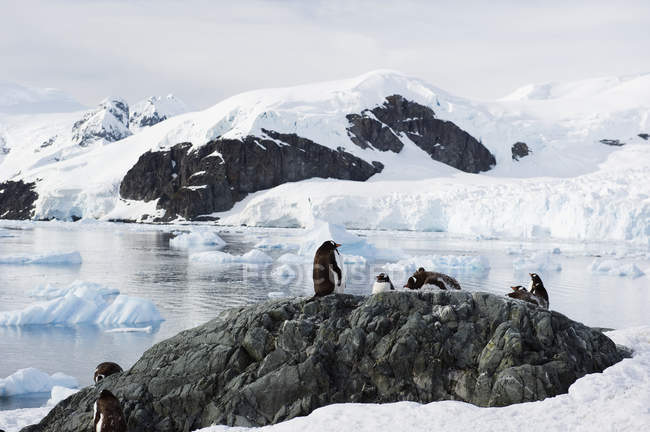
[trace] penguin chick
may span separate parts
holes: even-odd
[[[376,278],[376,280],[373,285],[372,290],[372,294],[377,294],[381,292],[387,292],[395,289],[388,275],[384,273],[380,273]]]

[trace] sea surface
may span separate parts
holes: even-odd
[[[165,320],[148,332],[108,333],[105,329],[93,325],[0,327],[0,379],[22,368],[35,367],[48,373],[61,372],[76,377],[82,386],[91,384],[94,367],[102,361],[114,361],[127,368],[133,365],[145,350],[157,342],[215,318],[225,309],[268,300],[272,296],[309,296],[313,294],[310,265],[292,265],[293,275],[280,277],[272,272],[281,264],[255,265],[201,265],[191,262],[187,257],[198,249],[173,249],[168,240],[181,231],[192,230],[191,226],[148,226],[128,224],[94,223],[1,222],[0,227],[0,256],[39,254],[48,251],[79,251],[83,260],[82,265],[0,265],[0,311],[21,309],[38,301],[28,295],[34,288],[48,284],[64,286],[76,280],[100,283],[120,290],[122,294],[146,298],[155,303]],[[443,233],[376,231],[353,231],[378,247],[394,250],[401,249],[409,255],[482,255],[489,263],[489,271],[451,271],[465,290],[490,292],[499,295],[509,292],[512,284],[528,285],[528,268],[515,269],[514,261],[536,253],[549,256],[562,270],[538,270],[550,295],[551,308],[587,325],[610,328],[621,328],[650,324],[650,275],[634,278],[598,275],[589,270],[590,264],[601,255],[621,263],[633,263],[650,274],[650,256],[648,249],[624,243],[590,243],[537,240],[529,241],[458,237]],[[269,229],[242,227],[207,227],[203,224],[202,229],[215,229],[228,244],[223,251],[238,254],[249,251],[260,241],[276,244],[299,244],[305,232],[298,229]],[[374,275],[382,271],[382,262],[351,265],[347,267],[347,293],[368,296]],[[0,410],[43,405],[50,393],[0,399]],[[264,250],[274,258],[292,250],[285,247]],[[407,275],[390,274],[395,286],[402,286]]]

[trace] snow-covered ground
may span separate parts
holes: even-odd
[[[66,287],[55,287],[48,285],[38,288],[29,294],[33,297],[40,297],[48,300],[30,305],[21,310],[0,312],[0,326],[47,325],[57,324],[61,325],[94,324],[103,326],[114,327],[143,324],[162,321],[163,319],[156,307],[150,300],[119,294],[119,290],[94,283],[77,281]]]
[[[0,119],[0,134],[9,152],[0,157],[0,179],[39,180],[35,217],[139,218],[154,211],[155,202],[142,204],[120,202],[118,195],[120,181],[142,153],[187,141],[199,146],[216,137],[236,138],[251,134],[263,136],[262,128],[303,136],[334,149],[340,146],[366,160],[383,162],[385,170],[364,183],[318,179],[288,184],[254,194],[221,215],[223,223],[268,226],[310,226],[314,217],[353,228],[422,230],[489,236],[607,240],[628,240],[646,244],[650,238],[650,187],[646,177],[650,169],[650,142],[638,135],[650,132],[650,74],[616,78],[601,78],[569,83],[548,83],[527,86],[498,101],[479,102],[457,97],[417,79],[390,71],[375,71],[351,79],[286,88],[252,91],[229,98],[204,111],[179,115],[115,142],[81,148],[70,144],[70,126],[79,114],[43,114],[36,116],[5,116]],[[478,139],[496,156],[497,166],[483,174],[466,174],[434,161],[407,139],[401,154],[358,148],[348,139],[346,115],[383,104],[385,96],[399,93],[408,99],[431,107],[439,118],[452,121]],[[532,154],[517,161],[511,158],[511,146],[521,140],[532,149]],[[626,143],[623,147],[608,146],[599,141],[611,139]],[[47,140],[58,137],[50,146]]]

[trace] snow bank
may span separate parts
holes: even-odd
[[[531,272],[539,272],[562,271],[562,265],[556,261],[553,256],[556,254],[545,252],[537,252],[530,255],[519,257],[513,261],[513,266],[516,271]]]
[[[594,273],[613,276],[636,278],[644,275],[645,273],[638,268],[636,264],[632,263],[627,264],[618,262],[614,260],[609,260],[595,259],[588,268]]]
[[[647,431],[650,419],[650,325],[606,333],[617,343],[625,345],[634,350],[633,358],[624,360],[600,373],[587,375],[574,383],[568,393],[536,402],[517,404],[501,408],[483,408],[457,401],[442,401],[423,405],[412,402],[402,402],[386,404],[335,404],[318,409],[308,416],[296,418],[262,429],[269,432],[294,432],[307,430],[314,432],[337,430],[353,430],[357,432],[396,431],[426,431],[439,430],[449,432],[473,430],[490,431],[525,431],[529,432],[610,430],[615,431]],[[241,432],[254,430],[240,427],[213,426],[199,430],[203,432]]]
[[[187,233],[182,233],[171,239],[170,240],[170,246],[176,248],[210,247],[220,249],[225,247],[226,243],[215,231],[192,231]]]
[[[273,259],[265,253],[256,249],[254,249],[242,255],[233,255],[229,253],[217,251],[208,251],[191,254],[189,258],[191,263],[208,264],[229,264],[238,263],[261,264],[265,264],[273,262]]]
[[[82,262],[81,254],[77,251],[72,252],[55,252],[43,254],[23,255],[18,255],[0,256],[0,264],[11,265],[80,265]]]
[[[304,235],[298,251],[298,255],[313,258],[317,250],[325,241],[332,240],[342,245],[339,250],[345,261],[347,255],[349,261],[355,263],[359,262],[359,260],[351,257],[362,257],[370,261],[379,260],[393,261],[404,257],[405,253],[399,249],[390,250],[377,248],[365,239],[349,231],[342,225],[330,223],[322,220],[315,219],[311,228],[307,229]]]
[[[61,373],[55,373],[50,375],[35,368],[25,368],[20,370],[5,378],[0,378],[0,397],[14,396],[32,393],[50,392],[56,386],[60,386],[70,388],[74,388],[78,387],[78,383],[75,378]]]
[[[482,256],[460,255],[429,255],[425,256],[417,256],[408,258],[391,264],[391,263],[385,265],[386,270],[394,272],[401,272],[407,274],[415,272],[418,268],[423,267],[427,270],[431,271],[463,273],[471,273],[475,272],[482,273],[488,271],[490,267],[488,259]]]
[[[21,310],[0,312],[0,325],[5,326],[62,324],[72,325],[79,324],[93,324],[105,326],[135,325],[144,323],[162,321],[163,319],[155,306],[151,301],[145,299],[123,295],[119,295],[119,291],[98,284],[76,281],[68,287],[60,289],[57,295],[49,300],[31,305]],[[46,290],[49,296],[54,290]]]

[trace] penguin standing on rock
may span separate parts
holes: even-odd
[[[531,281],[528,290],[521,286],[514,286],[510,288],[514,291],[512,293],[508,293],[507,296],[513,298],[525,301],[534,304],[543,308],[548,309],[549,305],[549,297],[541,279],[536,273],[530,273]]]
[[[123,369],[117,364],[113,362],[103,362],[98,365],[95,370],[94,375],[94,382],[96,383],[105,378],[113,374],[123,372]]]
[[[108,390],[103,390],[94,405],[94,432],[127,432],[127,427],[119,400]]]
[[[345,277],[343,267],[343,260],[338,250],[341,245],[330,240],[324,242],[317,250],[314,258],[313,269],[313,276],[315,295],[317,297],[323,296],[333,293],[331,292],[343,293],[345,289]]]
[[[457,280],[452,277],[442,273],[427,271],[421,267],[407,280],[407,282],[403,287],[413,290],[421,289],[425,285],[434,285],[443,290],[452,289],[460,290],[461,287]]]
[[[387,292],[395,289],[388,275],[384,273],[380,273],[376,278],[376,280],[373,285],[372,290],[372,294],[377,294],[383,292]]]

